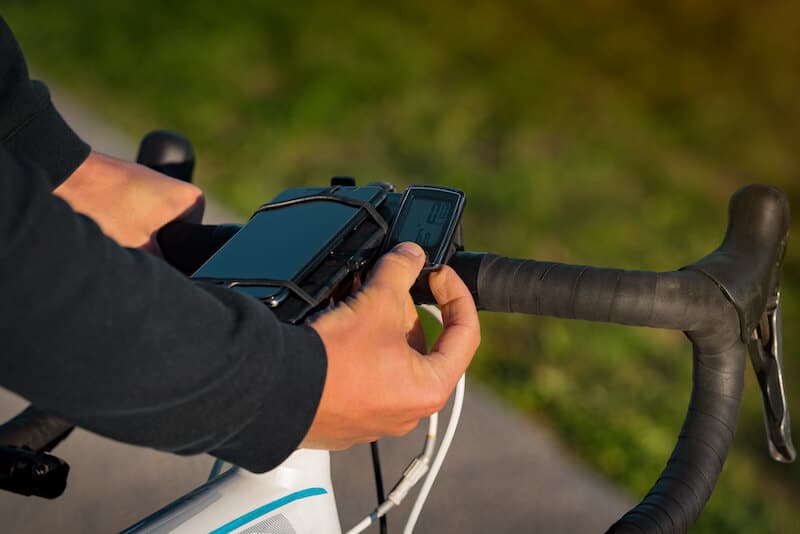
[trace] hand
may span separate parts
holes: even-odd
[[[190,222],[201,222],[205,202],[202,193],[196,186],[173,179],[141,165],[116,159],[93,151],[85,162],[64,182],[53,192],[70,204],[74,210],[90,217],[98,224],[102,231],[122,246],[142,249],[151,253],[160,255],[155,235],[165,224],[178,219]]]
[[[471,360],[480,342],[480,329],[474,301],[464,283],[452,269],[445,267],[430,276],[431,290],[442,311],[444,330],[429,353],[425,355],[425,345],[416,310],[408,292],[424,264],[424,254],[418,245],[405,243],[396,247],[380,259],[366,284],[350,298],[314,320],[311,325],[320,335],[327,351],[328,365],[326,381],[316,416],[301,446],[310,448],[343,449],[356,443],[373,441],[384,435],[401,435],[413,430],[420,419],[440,410]]]

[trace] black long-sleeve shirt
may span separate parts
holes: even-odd
[[[194,284],[160,260],[136,250],[122,248],[105,236],[91,219],[76,213],[50,191],[81,165],[90,148],[75,135],[52,106],[46,86],[30,80],[21,51],[5,21],[0,16],[0,385],[22,395],[41,409],[55,412],[84,428],[126,442],[184,454],[207,452],[256,472],[266,470],[281,462],[301,442],[314,416],[324,383],[327,363],[324,346],[312,328],[285,325],[256,300],[222,288]]]

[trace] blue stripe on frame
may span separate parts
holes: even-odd
[[[314,496],[326,494],[327,492],[324,488],[315,487],[302,490],[285,496],[255,509],[211,531],[210,534],[226,534],[258,518],[295,501]]]

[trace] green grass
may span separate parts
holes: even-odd
[[[405,2],[401,8],[373,3],[194,2],[191,7],[150,0],[122,6],[96,0],[82,2],[80,11],[64,2],[5,0],[3,11],[35,66],[132,133],[166,126],[189,133],[199,153],[198,182],[244,214],[289,185],[325,183],[331,175],[350,174],[362,180],[441,183],[463,188],[469,196],[465,229],[469,248],[525,257],[667,271],[693,261],[717,246],[724,230],[727,199],[737,187],[756,180],[786,189],[794,206],[800,206],[800,68],[800,7],[793,4],[695,1],[649,4],[618,0],[586,1],[568,5],[555,2]],[[638,496],[648,489],[670,452],[688,401],[690,362],[687,342],[678,334],[524,317],[483,317],[484,344],[471,370],[517,406],[558,430],[567,446]],[[696,527],[697,532],[790,532],[798,521],[800,468],[772,463],[767,456],[757,385],[749,372],[736,442],[718,487]],[[790,245],[784,272],[786,365],[791,407],[800,414],[800,334],[800,247]]]

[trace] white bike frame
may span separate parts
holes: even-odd
[[[179,534],[205,532],[213,534],[250,534],[263,533],[286,534],[341,534],[341,526],[331,480],[330,455],[328,451],[298,449],[276,468],[266,473],[256,475],[236,466],[213,477],[208,482],[125,530],[122,534]],[[409,517],[405,532],[412,532],[417,519],[454,436],[462,406],[465,381],[463,375],[457,387],[449,423],[435,459],[431,462],[437,432],[438,414],[432,415],[423,452],[408,466],[401,480],[389,494],[386,501],[348,532],[361,532],[401,501],[412,487],[427,473],[425,481]],[[425,310],[441,323],[442,319],[438,307],[422,306]]]
[[[330,474],[330,454],[326,451],[298,449],[277,468],[263,474],[253,474],[243,469],[233,467],[168,506],[127,529],[123,533],[176,534],[206,532],[213,534],[271,532],[283,534],[317,533],[322,534],[341,534],[341,529]]]

